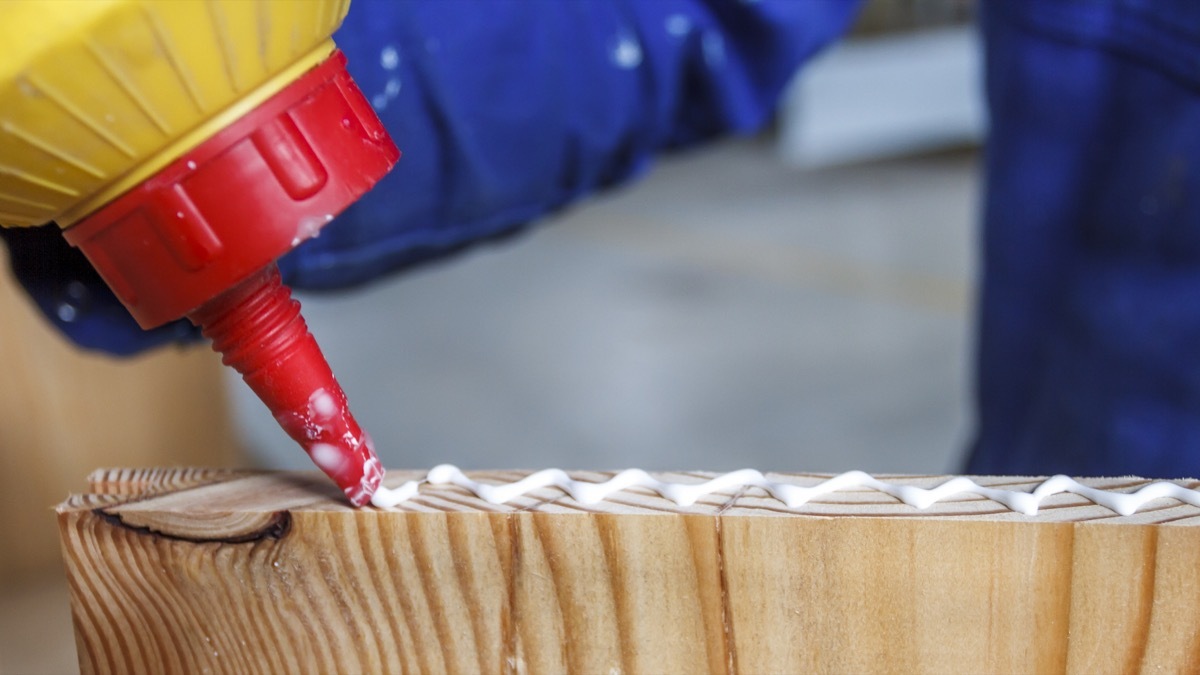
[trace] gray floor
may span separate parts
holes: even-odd
[[[852,469],[915,473],[956,470],[969,429],[970,330],[978,159],[963,153],[814,171],[786,169],[762,141],[733,141],[662,162],[647,180],[573,208],[529,237],[473,253],[450,264],[344,296],[301,296],[308,321],[389,467],[425,467],[447,461],[471,468],[588,468],[763,469],[830,472]],[[305,456],[291,444],[240,381],[234,382],[234,401],[245,436],[267,466],[309,468]]]

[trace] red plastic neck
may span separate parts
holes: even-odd
[[[348,408],[347,399],[301,315],[299,302],[292,299],[290,289],[282,283],[277,266],[272,264],[190,313],[189,318],[212,342],[213,349],[223,354],[223,363],[236,369],[255,393],[266,404],[285,431],[304,448],[316,465],[338,484],[355,507],[366,504],[384,476],[370,436],[362,430]]]

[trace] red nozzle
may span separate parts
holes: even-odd
[[[81,249],[141,326],[148,329],[185,315],[197,324],[270,409],[288,434],[303,446],[315,463],[336,481],[356,506],[364,505],[378,485],[383,473],[369,439],[346,409],[346,399],[279,276],[274,261],[317,232],[385,175],[399,157],[399,152],[366,99],[345,70],[345,57],[337,53],[137,186],[65,231],[66,239]]]
[[[300,313],[300,303],[291,298],[290,288],[282,284],[277,266],[273,264],[201,306],[187,317],[212,341],[213,349],[223,354],[223,363],[234,368],[271,411],[285,431],[304,448],[316,465],[338,484],[354,506],[366,504],[384,476],[369,435],[362,431],[347,406],[347,399]]]

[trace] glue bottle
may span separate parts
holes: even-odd
[[[0,43],[8,52],[0,62],[0,226],[32,226],[56,221],[68,241],[82,251],[142,327],[148,329],[185,316],[195,323],[275,415],[281,426],[339,486],[356,507],[367,503],[384,475],[370,439],[350,413],[342,391],[280,277],[275,260],[318,232],[390,170],[400,154],[368,102],[345,70],[345,60],[330,38],[346,14],[349,0],[209,0],[164,4],[150,0],[8,0],[0,4]]]

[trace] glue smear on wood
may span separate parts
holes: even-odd
[[[1024,515],[1036,515],[1042,502],[1053,495],[1068,492],[1082,496],[1120,515],[1131,515],[1149,501],[1162,498],[1172,498],[1200,508],[1200,492],[1169,482],[1151,483],[1132,493],[1115,492],[1086,486],[1065,475],[1057,475],[1047,479],[1030,492],[993,488],[980,485],[966,477],[956,477],[930,489],[884,482],[862,471],[846,472],[809,487],[769,480],[757,470],[744,469],[720,475],[702,483],[689,484],[660,481],[641,469],[624,470],[606,481],[597,483],[577,481],[560,469],[545,469],[510,483],[486,484],[474,481],[453,465],[443,464],[431,469],[423,481],[409,481],[394,489],[379,486],[372,499],[372,505],[382,508],[394,507],[417,495],[421,483],[458,486],[493,504],[503,504],[536,489],[551,487],[561,489],[581,504],[594,504],[619,491],[635,487],[648,488],[680,506],[689,506],[708,494],[749,487],[760,488],[790,508],[797,508],[816,498],[839,490],[866,488],[885,493],[912,507],[924,510],[943,499],[965,493],[980,495]]]

